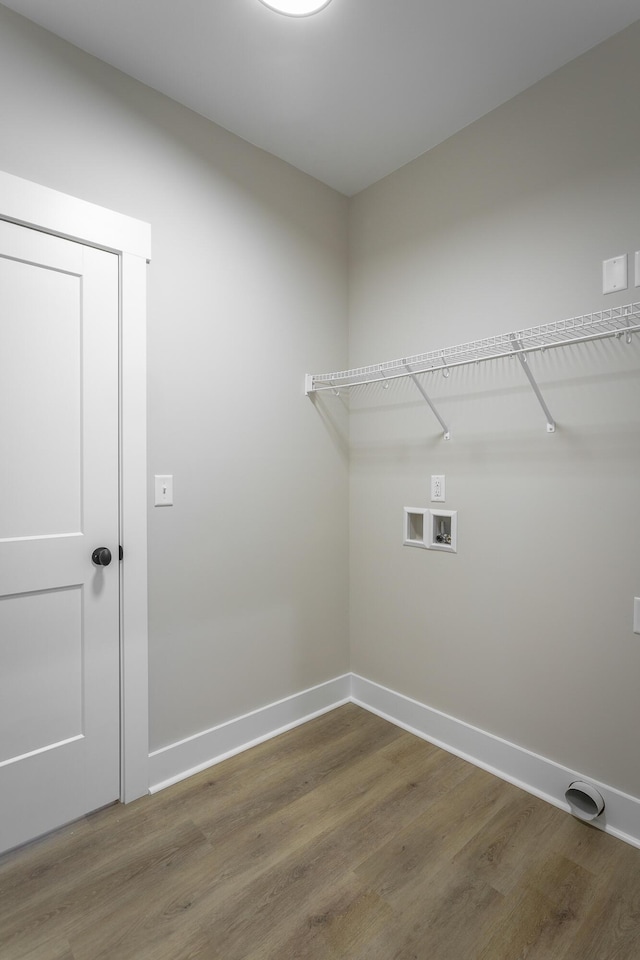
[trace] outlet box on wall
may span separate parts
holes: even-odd
[[[437,510],[430,510],[430,520],[427,547],[429,549],[455,553],[457,552],[457,511]]]

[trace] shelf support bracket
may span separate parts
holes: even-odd
[[[442,418],[422,385],[407,363],[405,367],[408,372],[411,379],[419,391],[442,427],[444,440],[449,440],[451,435],[448,427]]]
[[[547,433],[554,433],[556,429],[556,424],[544,399],[537,383],[531,371],[528,363],[526,354],[523,352],[522,343],[514,337],[512,337],[512,347],[522,368],[529,381],[530,384],[547,419]]]

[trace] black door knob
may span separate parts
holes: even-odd
[[[97,547],[92,554],[92,562],[96,565],[103,566],[107,566],[111,563],[112,557],[110,550],[106,547]]]

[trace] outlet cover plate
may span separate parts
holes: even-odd
[[[627,254],[625,254],[603,261],[603,294],[612,293],[627,289],[628,284],[627,279]]]
[[[445,502],[445,475],[431,475],[431,502]]]

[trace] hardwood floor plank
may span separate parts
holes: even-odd
[[[547,943],[553,944],[553,935],[548,932],[559,924],[555,908],[542,894],[535,890],[525,888],[516,890],[507,897],[502,909],[493,920],[494,933],[483,944],[477,955],[477,960],[494,960],[507,957],[511,960],[549,960],[556,955],[548,948]]]
[[[562,821],[562,830],[556,835],[554,847],[557,851],[593,874],[599,876],[612,874],[616,865],[619,869],[623,863],[630,863],[634,870],[637,864],[636,850],[620,840],[605,833],[590,823],[581,821],[573,817],[565,817]]]
[[[573,955],[588,960],[626,960],[640,956],[640,859],[637,850],[615,840],[609,847],[609,858],[597,878],[598,882],[596,899],[590,910],[583,916],[580,929],[569,947],[562,955],[561,960],[572,960]]]
[[[129,909],[135,909],[135,902],[142,902],[149,888],[153,889],[160,879],[179,871],[194,855],[198,857],[211,852],[209,842],[193,824],[183,822],[172,829],[165,829],[156,837],[144,837],[139,843],[133,843],[115,860],[111,859],[82,873],[70,870],[66,879],[53,886],[46,882],[44,888],[39,883],[35,906],[28,900],[4,922],[0,931],[0,956],[5,952],[9,955],[21,944],[29,940],[38,945],[53,935],[66,938],[73,944],[74,935],[80,930],[94,931],[103,925],[105,932],[109,927],[107,919],[115,914],[125,915]]]
[[[526,960],[640,960],[640,852],[354,705],[346,705],[149,798],[103,810],[40,841],[0,858],[0,960]]]
[[[602,899],[599,911],[592,911],[583,923],[579,932],[561,956],[561,960],[572,960],[576,958],[583,960],[636,960],[640,955],[640,900],[636,894],[633,898],[625,897],[611,897]]]
[[[325,960],[352,957],[357,949],[364,944],[369,944],[392,920],[392,909],[374,893],[362,888],[355,876],[347,874],[336,887],[326,889],[321,886],[311,912],[305,917],[292,917],[292,922],[285,932],[282,926],[270,932],[246,960],[275,960],[283,957],[318,958]]]
[[[360,856],[367,856],[371,846],[381,837],[387,838],[403,823],[415,818],[441,792],[443,783],[458,783],[461,777],[469,775],[473,767],[440,751],[427,750],[420,770],[419,764],[399,782],[397,769],[390,770],[365,792],[353,789],[358,783],[358,769],[350,767],[348,774],[355,805],[345,811],[341,805],[323,803],[327,824],[320,822],[323,832],[319,833],[317,822],[303,839],[296,837],[286,845],[283,839],[278,846],[280,857],[270,868],[254,878],[239,894],[240,899],[216,905],[212,896],[210,913],[216,915],[216,924],[210,928],[209,950],[213,949],[213,940],[219,940],[219,931],[224,929],[224,943],[220,948],[224,957],[243,956],[249,949],[257,930],[264,930],[265,922],[285,924],[292,900],[299,911],[317,898],[318,889],[328,885],[330,889]],[[435,766],[441,766],[441,783]],[[233,922],[239,915],[242,919],[240,924]],[[246,926],[251,915],[251,926]]]
[[[47,940],[41,946],[34,949],[31,944],[26,944],[23,950],[16,950],[6,956],[11,956],[11,960],[75,960],[68,941],[51,941]],[[0,954],[4,959],[4,955]]]
[[[514,787],[509,790],[509,799],[470,841],[455,855],[454,862],[484,878],[499,891],[505,894],[510,893],[529,869],[534,869],[538,860],[545,856],[554,839],[554,834],[562,826],[557,810],[549,804]]]
[[[284,810],[278,817],[285,817],[285,830],[273,837],[271,828],[279,825],[261,820],[257,832],[249,826],[220,841],[212,855],[182,871],[177,884],[169,877],[154,883],[152,902],[137,898],[138,912],[134,918],[121,910],[116,941],[102,930],[100,946],[93,941],[93,928],[73,938],[73,946],[79,960],[86,956],[96,960],[113,956],[123,957],[181,957],[180,946],[173,941],[175,915],[183,914],[192,928],[202,925],[206,932],[199,939],[210,948],[210,938],[206,931],[214,917],[214,938],[224,940],[224,955],[232,955],[231,931],[234,915],[241,913],[245,918],[255,912],[257,891],[261,890],[269,913],[271,900],[282,900],[283,917],[290,911],[288,882],[298,882],[306,869],[297,862],[308,860],[308,846],[327,826],[321,821],[311,820],[303,810],[304,802],[300,799],[290,806],[300,809],[308,829],[304,836],[292,831]],[[390,770],[386,778],[380,778],[378,769],[378,780],[360,803],[370,804],[372,796],[388,794],[397,787]],[[252,942],[266,927],[260,914],[258,926],[250,928],[247,938]],[[185,956],[195,949],[190,939]],[[335,830],[336,814],[328,816]],[[280,886],[285,892],[284,898],[279,897]],[[298,899],[292,901],[297,910]],[[245,952],[244,939],[241,953]]]
[[[205,924],[211,957],[242,958],[249,952],[259,931],[289,924],[291,917],[308,916],[315,913],[319,890],[332,889],[351,869],[351,865],[366,855],[371,846],[390,836],[400,823],[415,818],[425,801],[425,793],[413,781],[399,785],[387,784],[382,789],[373,790],[360,806],[357,815],[312,838],[309,843],[295,845],[284,859],[279,859],[271,869],[248,881],[233,901],[211,904],[214,921]]]
[[[380,935],[350,956],[349,960],[439,960],[459,960],[463,958],[477,958],[477,944],[485,937],[487,928],[492,929],[493,920],[503,901],[503,896],[483,880],[471,874],[449,869],[448,865],[440,866],[436,862],[431,876],[417,884],[409,896],[396,902],[392,918]]]
[[[310,798],[300,798],[282,810],[235,831],[212,844],[213,856],[196,863],[182,873],[179,888],[172,884],[155,884],[153,903],[145,919],[144,929],[129,929],[127,947],[121,948],[122,956],[138,957],[145,948],[145,941],[163,931],[162,938],[166,938],[167,928],[171,926],[174,913],[187,903],[190,922],[205,924],[212,915],[222,920],[227,909],[233,912],[237,910],[249,876],[254,879],[254,887],[264,876],[268,885],[279,863],[296,857],[296,851],[303,850],[320,834],[327,829],[327,822],[335,823],[337,818],[326,794],[319,805],[313,804]],[[382,778],[379,765],[369,773],[370,797],[360,803],[369,802],[374,792],[387,793],[395,787],[395,779],[390,769]],[[342,819],[349,818],[348,810],[358,802],[355,793],[350,806],[338,807]],[[112,945],[103,943],[103,954],[108,958]],[[73,941],[79,957],[84,956],[85,949]],[[94,957],[102,956],[102,952],[95,953],[95,946],[91,946],[87,953]],[[173,955],[173,945],[168,956]]]
[[[436,802],[428,806],[404,829],[397,829],[387,843],[380,846],[355,869],[359,877],[366,877],[371,888],[393,903],[412,896],[411,890],[421,883],[423,875],[429,875],[440,858],[446,858],[448,863],[463,846],[476,836],[480,828],[495,815],[505,802],[504,784],[482,771],[475,771],[467,765],[467,777],[440,796]]]
[[[227,901],[244,875],[251,871],[257,876],[274,869],[276,863],[291,854],[291,849],[316,836],[323,828],[322,819],[312,817],[313,803],[308,794],[298,797],[290,790],[294,800],[285,807],[278,806],[270,816],[265,816],[260,798],[234,823],[225,822],[225,830],[220,832],[218,814],[214,816],[216,831],[215,858],[197,863],[183,874],[179,897],[172,885],[156,884],[151,910],[145,910],[143,923],[132,924],[127,918],[127,942],[123,944],[120,929],[117,949],[122,957],[142,957],[149,937],[155,942],[162,930],[162,941],[154,949],[152,956],[175,956],[175,948],[169,939],[174,911],[187,902],[190,923],[203,923]],[[339,809],[344,818],[346,800],[366,802],[378,791],[390,791],[396,783],[389,760],[387,776],[381,776],[380,762],[372,763],[379,745],[390,744],[392,735],[386,723],[381,730],[379,721],[373,725],[375,734],[369,749],[371,756],[362,751],[361,732],[354,732],[354,743],[345,751],[343,730],[331,768],[340,771],[331,778],[318,778],[316,814],[332,810],[328,796],[323,798],[322,791],[335,791],[344,778],[347,782],[343,788]],[[79,940],[76,934],[73,944],[79,960],[86,955],[93,959],[111,956],[115,946],[111,941],[102,944],[101,952],[85,935]],[[354,770],[358,771],[361,764],[346,761],[362,754],[362,764],[371,766],[371,788],[365,791],[354,788]],[[187,808],[202,824],[212,803],[211,797],[205,797],[200,806],[191,803]],[[402,731],[394,730],[393,739],[405,737]],[[336,815],[334,811],[328,818],[335,824]],[[322,754],[320,768],[326,759]],[[242,895],[239,888],[234,895]],[[338,757],[344,761],[337,765]]]

